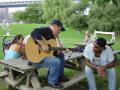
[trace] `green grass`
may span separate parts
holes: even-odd
[[[83,40],[84,36],[84,31],[80,31],[78,34],[78,31],[77,33],[75,29],[68,27],[66,27],[66,31],[61,33],[60,35],[60,39],[64,42],[65,47],[75,47],[74,44],[75,43],[82,42],[84,39]],[[19,34],[23,34],[25,36],[29,34],[30,34],[30,33],[33,29],[37,27],[45,26],[47,25],[31,24],[14,24],[16,25],[11,25],[10,29],[10,33],[13,35]],[[100,89],[98,90],[107,90],[106,79],[102,79],[98,77],[96,77],[97,81],[97,84]],[[119,49],[120,51],[120,41],[119,43],[120,38],[120,34],[117,34],[116,36],[116,40],[114,46],[113,44],[113,49]],[[117,85],[119,89],[120,87],[120,65],[119,67],[120,63],[119,66],[118,64],[116,68],[117,74]],[[68,69],[65,69],[65,75],[69,77],[75,75],[73,74],[77,73],[77,71]],[[83,89],[80,90],[88,90],[87,81],[86,79],[82,81],[81,80],[80,85],[81,85]],[[2,52],[2,37],[0,37],[0,59],[3,59],[4,57],[3,53]],[[0,90],[6,90],[5,87],[6,85],[5,84],[0,82]],[[5,35],[5,30],[4,32],[0,26],[0,35]],[[40,73],[46,74],[47,71],[43,69],[39,71],[42,72]],[[107,39],[109,39],[112,37],[106,36],[101,36],[104,37]],[[2,66],[0,64],[0,71],[2,70]],[[118,56],[120,60],[120,55],[118,55]],[[10,39],[12,38],[7,38]]]

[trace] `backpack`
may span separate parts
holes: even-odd
[[[12,41],[10,40],[5,40],[6,38],[7,37],[3,38],[3,44],[2,42],[3,50],[4,55],[5,54],[7,50],[8,50],[12,43]]]

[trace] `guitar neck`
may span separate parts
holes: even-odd
[[[55,50],[56,51],[61,50],[59,51],[68,49],[74,51],[77,49],[73,48],[67,48],[55,47],[50,47],[50,50]]]

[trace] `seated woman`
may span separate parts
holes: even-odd
[[[22,56],[23,48],[23,39],[24,39],[22,35],[16,35],[12,41],[12,42],[9,48],[5,53],[5,57],[4,58],[5,60],[9,59],[18,58]]]

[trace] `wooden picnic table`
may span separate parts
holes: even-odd
[[[32,66],[28,65],[28,60],[18,59],[12,59],[10,60],[0,60],[0,64],[3,64],[4,66],[4,67],[8,68],[8,76],[7,74],[4,78],[5,82],[6,82],[11,86],[14,88],[17,88],[21,90],[40,90],[41,88],[40,82],[39,81],[37,77],[35,75],[34,77],[35,69],[37,69]],[[13,74],[16,72],[17,74],[17,76]],[[23,83],[24,81],[25,85],[20,83]],[[30,87],[31,84],[33,88]],[[27,89],[23,89],[27,87],[28,87]]]
[[[39,77],[35,75],[35,70],[38,69],[34,67],[29,65],[28,63],[30,62],[28,60],[24,60],[20,58],[20,59],[3,60],[0,60],[0,64],[4,65],[4,67],[6,67],[10,70],[8,71],[7,71],[6,75],[3,76],[3,78],[7,84],[8,83],[11,86],[15,88],[18,88],[20,90],[59,90],[57,89],[51,88],[47,86],[43,87],[41,87],[41,84],[38,78]],[[85,75],[83,71],[80,72],[82,73],[72,79],[68,82],[62,83],[64,87],[63,89],[62,87],[62,90],[80,81],[85,78]],[[65,56],[66,62],[70,60],[76,59],[80,64],[81,62],[81,58],[83,57],[83,53],[75,52],[73,53],[69,54],[71,53],[65,54]],[[17,76],[14,75],[14,71],[18,72]]]
[[[73,52],[69,53],[66,53],[65,56],[65,63],[66,61],[65,67],[68,68],[78,70],[84,71],[84,65],[85,67],[84,63],[84,59],[83,52]]]
[[[83,48],[88,44],[93,43],[93,42],[88,43],[82,42],[80,43],[76,43],[73,45]],[[109,42],[108,40],[107,45],[111,46],[114,45],[114,42]]]

